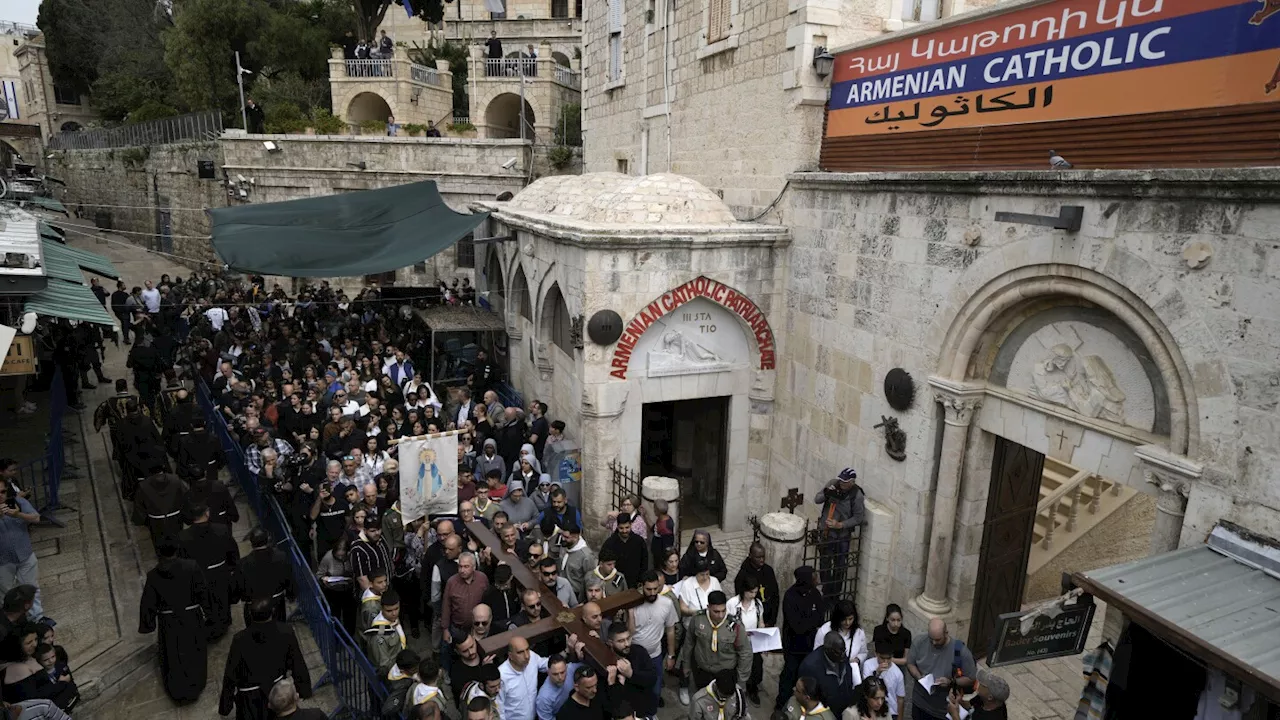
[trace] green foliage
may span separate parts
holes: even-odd
[[[463,45],[446,40],[441,46],[429,45],[425,47],[414,42],[412,47],[407,50],[407,55],[412,62],[429,67],[435,67],[435,60],[444,60],[449,62],[452,75],[453,107],[456,114],[469,115],[468,85],[469,53]]]
[[[122,163],[127,167],[139,168],[148,160],[150,153],[150,147],[145,146],[139,147],[130,147],[122,150],[120,156]]]
[[[327,80],[313,79],[305,79],[296,72],[290,71],[270,77],[264,77],[255,82],[251,90],[254,100],[268,113],[274,105],[289,104],[299,109],[320,107],[328,108],[331,98]]]
[[[316,25],[308,18],[297,15],[278,12],[268,12],[264,26],[256,36],[247,43],[248,57],[261,68],[261,75],[270,80],[282,74],[291,74],[301,78],[317,79],[322,75],[327,80],[327,61],[329,57],[329,38],[325,29]]]
[[[37,24],[45,36],[46,54],[51,73],[56,83],[72,87],[81,92],[88,92],[97,78],[104,38],[105,29],[100,8],[92,7],[90,0],[43,0],[40,5]]]
[[[157,100],[148,99],[129,112],[125,119],[126,125],[175,116],[179,114],[176,109]]]
[[[548,154],[548,159],[552,166],[558,169],[562,169],[568,165],[572,160],[574,156],[574,152],[572,148],[564,145],[557,145],[549,149]]]
[[[387,122],[384,120],[371,119],[360,122],[359,126],[364,133],[369,134],[376,134],[381,133],[385,134],[387,127]]]
[[[264,105],[265,118],[264,127],[267,133],[275,134],[300,133],[309,125],[309,120],[298,106],[285,102],[272,105]]]
[[[408,135],[413,136],[424,134],[429,126],[421,124],[411,123],[403,125],[401,129]]]
[[[447,125],[447,129],[453,132],[463,132],[476,130],[476,126],[470,122],[466,122],[458,123],[452,122]]]
[[[372,42],[376,39],[373,34],[383,20],[388,9],[393,4],[393,0],[350,0],[356,18],[356,32],[357,38],[364,38]]]
[[[578,147],[582,146],[581,111],[581,105],[577,103],[570,103],[563,106],[560,119],[555,128],[555,141],[557,145]]]
[[[174,27],[163,35],[166,63],[173,71],[177,93],[191,109],[220,109],[227,118],[240,117],[234,52],[239,51],[244,55],[248,46],[266,23],[269,7],[255,0],[183,0],[177,8]],[[241,57],[245,68],[256,73],[262,68],[249,57]]]
[[[343,121],[335,116],[327,109],[320,107],[312,108],[312,114],[311,127],[313,127],[317,134],[324,135],[331,135],[346,134],[347,130],[347,124]]]

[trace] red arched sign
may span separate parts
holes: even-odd
[[[632,353],[641,335],[657,320],[695,298],[706,298],[730,310],[742,318],[751,329],[760,353],[760,370],[771,370],[775,368],[776,358],[772,331],[763,311],[747,296],[719,282],[704,276],[700,276],[664,294],[644,308],[627,324],[615,347],[611,363],[611,376],[621,380],[626,380]]]

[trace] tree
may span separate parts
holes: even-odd
[[[247,53],[248,44],[257,37],[271,9],[259,0],[183,0],[175,6],[175,26],[163,34],[165,61],[172,71],[177,92],[185,104],[194,109],[220,109],[228,119],[239,117],[239,106],[235,59],[235,51],[241,51],[243,66],[255,73],[262,68]]]
[[[144,106],[172,108],[175,103],[172,74],[164,61],[164,46],[160,35],[169,24],[168,15],[157,15],[153,0],[105,0],[102,21],[104,28],[98,77],[91,88],[90,101],[106,121],[119,121],[130,115],[131,121],[136,121],[134,110]]]
[[[352,6],[356,16],[356,28],[358,37],[371,41],[375,41],[374,33],[383,20],[389,7],[393,4],[394,0],[351,0]]]
[[[45,38],[46,54],[54,81],[60,85],[71,87],[82,93],[88,93],[98,76],[98,71],[104,40],[104,29],[100,9],[90,8],[88,0],[43,0],[40,6],[37,23]]]

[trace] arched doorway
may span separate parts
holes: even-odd
[[[512,283],[512,288],[513,302],[517,303],[519,316],[532,323],[532,306],[531,297],[526,276],[522,266],[518,265]]]
[[[558,51],[553,51],[552,56],[553,59],[556,64],[565,67],[570,67],[570,61],[568,56]]]
[[[484,121],[488,129],[487,134],[489,138],[521,138],[521,97],[513,93],[504,93],[495,97],[486,107]],[[523,137],[530,140],[534,139],[535,114],[529,102],[526,99],[523,103],[524,113],[524,130]]]
[[[544,342],[549,342],[553,344],[566,354],[569,358],[573,358],[575,349],[573,344],[571,328],[571,319],[567,304],[557,283],[553,283],[544,300],[539,335]]]
[[[481,292],[486,292],[492,310],[502,316],[505,312],[505,287],[500,258],[497,252],[490,251],[484,270],[484,284],[481,288]]]
[[[370,120],[385,121],[392,116],[392,111],[386,100],[376,93],[372,92],[362,92],[353,97],[348,106],[346,115],[347,122],[357,125]]]

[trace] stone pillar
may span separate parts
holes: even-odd
[[[944,412],[944,429],[934,499],[924,592],[914,602],[926,615],[938,616],[950,612],[951,608],[947,593],[957,508],[969,428],[973,413],[980,403],[983,391],[976,386],[961,384],[942,378],[929,378],[930,385],[934,388],[936,401],[942,405]]]
[[[760,517],[759,541],[765,548],[766,560],[774,569],[782,592],[792,584],[795,570],[803,564],[804,548],[803,540],[806,524],[804,518],[793,514],[782,512],[773,512]],[[730,568],[731,574],[736,572],[737,568]]]
[[[641,497],[647,513],[650,518],[655,517],[654,502],[659,500],[666,501],[668,505],[668,514],[673,518],[678,548],[681,529],[678,509],[680,496],[680,485],[678,479],[660,476],[647,476],[642,480]]]
[[[1150,551],[1152,555],[1171,551],[1178,548],[1188,499],[1193,483],[1202,475],[1202,466],[1183,456],[1173,454],[1163,447],[1152,445],[1139,446],[1135,451],[1145,481],[1157,488],[1156,516],[1151,536]]]

